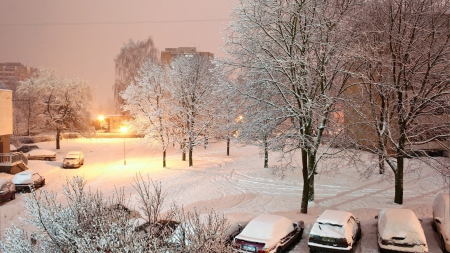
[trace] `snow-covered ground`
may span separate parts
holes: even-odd
[[[75,139],[62,141],[60,150],[55,150],[55,142],[38,143],[38,147],[57,151],[57,161],[29,161],[29,167],[46,177],[46,184],[42,189],[57,192],[63,200],[62,187],[66,180],[76,175],[83,176],[91,190],[99,190],[106,196],[112,196],[116,187],[123,187],[126,194],[130,199],[130,205],[136,205],[136,193],[132,185],[133,179],[137,173],[148,174],[153,180],[161,181],[164,189],[169,193],[167,202],[175,202],[189,210],[195,207],[202,212],[207,208],[212,208],[226,214],[231,222],[247,221],[261,213],[270,213],[283,215],[293,220],[304,220],[306,226],[302,241],[290,252],[309,252],[307,242],[310,230],[317,216],[327,209],[348,210],[361,220],[362,228],[362,239],[358,244],[357,252],[378,252],[376,236],[377,232],[375,216],[384,208],[411,208],[422,221],[430,253],[440,252],[437,237],[431,228],[432,214],[432,203],[436,194],[443,191],[443,183],[437,172],[417,162],[412,163],[410,170],[422,166],[419,181],[417,172],[404,178],[404,205],[400,206],[393,203],[394,189],[393,183],[381,179],[378,173],[374,173],[369,180],[362,180],[356,168],[348,165],[338,165],[339,171],[332,169],[320,169],[315,181],[316,189],[316,200],[309,205],[308,215],[299,213],[303,180],[299,169],[289,173],[283,179],[272,174],[272,170],[263,168],[263,158],[260,157],[258,148],[253,146],[232,146],[230,156],[226,156],[226,143],[213,143],[206,149],[199,147],[194,151],[194,167],[188,167],[188,161],[182,162],[179,151],[169,150],[168,155],[167,168],[162,168],[162,152],[156,148],[148,148],[142,139],[125,139],[125,166],[123,139]],[[12,223],[19,224],[19,218],[25,215],[23,196],[17,195],[17,199],[0,205],[0,235],[3,239],[5,229]],[[62,160],[67,151],[81,150],[85,156],[85,163],[80,169],[62,169]],[[269,158],[271,166],[277,163],[275,155],[271,155]],[[1,173],[0,177],[11,177]]]

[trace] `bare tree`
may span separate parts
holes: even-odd
[[[80,79],[75,79],[59,78],[53,70],[40,69],[36,75],[26,81],[20,83],[20,94],[28,94],[38,101],[33,113],[37,113],[41,121],[46,123],[41,125],[41,129],[48,130],[56,132],[56,149],[60,149],[60,140],[61,132],[65,130],[82,132],[89,131],[89,126],[92,97],[92,89],[89,83]]]
[[[26,131],[26,135],[30,136],[34,132],[38,131],[40,126],[39,117],[40,112],[38,107],[39,102],[38,98],[33,90],[29,89],[29,87],[34,85],[33,83],[34,79],[28,79],[27,81],[22,81],[20,85],[17,90],[17,98],[15,98],[15,112],[15,117],[18,116],[25,126]]]
[[[189,153],[189,166],[193,166],[193,153],[194,147],[204,144],[206,138],[208,138],[207,134],[212,132],[211,130],[218,121],[216,120],[219,115],[218,108],[219,103],[216,101],[220,96],[218,83],[216,77],[212,71],[214,66],[209,58],[201,55],[195,55],[192,57],[178,57],[172,61],[171,65],[172,69],[171,73],[173,84],[171,88],[171,93],[174,99],[174,117],[171,119],[177,124],[176,129],[177,140],[181,145],[183,149],[187,149]]]
[[[117,108],[118,110],[123,103],[122,99],[119,94],[126,89],[131,83],[137,75],[139,70],[143,64],[145,62],[149,60],[157,60],[157,50],[151,37],[150,37],[145,41],[139,41],[135,42],[131,40],[126,44],[122,47],[120,53],[116,56],[115,60],[115,65],[116,79],[113,87],[114,93]]]
[[[135,80],[126,90],[121,93],[124,102],[123,109],[130,112],[133,119],[130,123],[137,132],[142,134],[149,140],[148,143],[152,144],[155,140],[163,148],[163,167],[166,167],[166,152],[170,141],[173,136],[173,128],[175,127],[172,120],[172,99],[169,90],[169,86],[172,85],[170,78],[169,67],[153,61],[147,61],[139,71]]]
[[[403,204],[403,179],[405,171],[405,158],[410,157],[412,148],[419,146],[449,140],[450,94],[449,62],[450,50],[450,1],[415,0],[409,1],[380,0],[367,2],[363,9],[366,14],[357,24],[360,35],[357,43],[360,45],[360,62],[365,63],[358,72],[363,84],[358,92],[365,98],[361,103],[358,112],[360,116],[375,133],[364,140],[363,146],[378,154],[381,174],[386,162],[395,177],[395,192],[394,203]],[[449,176],[448,166],[444,164],[435,165],[438,160],[422,159],[442,173]]]
[[[242,94],[271,106],[274,115],[278,115],[276,121],[284,121],[289,127],[279,137],[283,147],[282,152],[284,156],[294,155],[296,151],[301,151],[304,184],[301,205],[301,213],[307,213],[308,201],[313,199],[314,175],[321,156],[318,152],[320,144],[323,144],[325,129],[332,119],[336,104],[346,88],[348,77],[345,71],[351,62],[346,55],[352,36],[348,30],[348,14],[352,12],[356,1],[312,1],[262,0],[253,1],[241,0],[240,5],[234,10],[232,23],[228,33],[226,51],[232,58],[227,64],[236,69],[242,69],[244,74],[248,75],[246,86],[237,87]],[[256,87],[269,91],[276,91],[277,95],[268,100],[255,94]],[[289,161],[286,167],[293,165]]]

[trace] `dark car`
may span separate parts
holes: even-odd
[[[39,174],[31,170],[27,170],[16,174],[15,175],[12,180],[15,186],[17,191],[22,190],[26,190],[35,189],[39,187],[41,187],[45,185],[45,179]]]
[[[357,241],[361,236],[361,229],[360,222],[349,212],[337,210],[326,210],[318,217],[310,232],[308,244],[311,252],[355,252],[355,245]]]
[[[15,185],[11,182],[13,181],[9,180],[0,179],[0,203],[15,199],[15,194],[16,190]]]
[[[282,216],[269,214],[262,214],[250,221],[246,227],[235,237],[232,245],[235,252],[274,252],[278,253],[282,252],[286,252],[297,244],[301,240],[304,228],[304,222],[302,221],[294,222]]]
[[[27,145],[22,145],[21,147],[17,149],[17,152],[21,152],[25,153],[30,151],[34,149],[38,149],[40,148],[36,145],[32,144],[25,144]]]

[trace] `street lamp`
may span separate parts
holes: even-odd
[[[123,134],[123,147],[124,161],[124,165],[126,165],[125,149],[125,134],[126,134],[128,130],[127,127],[123,126],[121,127],[121,131]]]
[[[98,119],[100,123],[101,130],[103,130],[103,123],[104,119],[105,119],[103,115],[100,115],[99,114]]]

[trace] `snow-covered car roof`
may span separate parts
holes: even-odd
[[[250,221],[240,234],[236,236],[236,240],[237,239],[256,242],[265,243],[267,248],[274,246],[282,238],[294,230],[293,222],[290,220],[282,216],[269,214],[262,214]]]
[[[83,152],[80,151],[71,151],[67,153],[65,157],[66,158],[78,158],[79,154]]]
[[[426,244],[426,239],[420,222],[415,214],[412,210],[408,209],[397,209],[389,208],[381,211],[378,220],[378,230],[381,238],[385,240],[389,240],[395,238],[402,238],[402,244],[411,243],[421,243]]]
[[[43,149],[34,149],[27,152],[27,154],[34,155],[56,155],[56,152],[51,150]]]
[[[317,222],[324,224],[328,223],[331,224],[339,225],[341,226],[347,224],[348,219],[353,216],[350,212],[338,210],[326,210],[317,218]]]
[[[346,238],[349,242],[352,237],[352,233],[351,229],[347,225],[348,220],[352,217],[355,217],[349,212],[337,210],[325,210],[317,219],[310,232],[311,234],[324,237],[339,238]]]
[[[32,176],[35,172],[31,170],[27,170],[19,173],[15,174],[12,180],[13,183],[17,185],[18,184],[30,184],[31,182]]]

